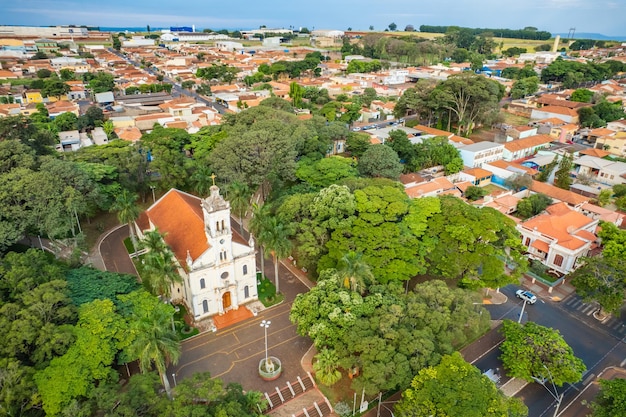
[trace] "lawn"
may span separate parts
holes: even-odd
[[[260,273],[257,274],[257,288],[259,301],[261,301],[266,308],[273,305],[278,304],[284,300],[284,295],[280,294],[276,295],[276,290],[275,286],[269,279],[265,278],[259,280]]]

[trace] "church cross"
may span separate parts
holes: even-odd
[[[215,186],[215,181],[216,175],[214,173],[209,177],[211,177],[213,182],[213,186]]]

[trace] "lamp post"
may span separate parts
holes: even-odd
[[[175,387],[177,386],[176,375],[175,373],[172,373],[173,381],[174,381],[174,385]]]
[[[523,306],[518,319],[518,323],[522,323],[521,322],[523,315],[526,304],[527,303],[525,299],[523,302]]]
[[[260,324],[260,326],[264,328],[265,344],[265,354],[266,368],[269,368],[268,349],[267,330],[269,327],[271,323],[271,321],[267,320],[262,320]]]
[[[532,379],[543,386],[557,402],[555,411],[553,417],[557,417],[558,413],[564,394],[564,392],[559,395],[556,385],[554,383],[552,375],[548,367],[544,363],[542,367],[544,367],[548,373],[550,382],[551,382],[552,388],[554,392],[545,384],[545,378],[541,379],[533,376]]]
[[[155,187],[154,185],[150,185],[150,188],[152,192],[153,199],[153,203],[155,203]]]

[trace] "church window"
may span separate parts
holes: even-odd
[[[208,313],[209,309],[208,308],[208,301],[206,300],[205,299],[202,303],[203,312],[206,313]]]
[[[201,280],[200,278],[200,288],[203,289],[206,287],[205,280],[203,277]]]
[[[220,259],[226,260],[227,258],[227,256],[226,251],[221,251],[221,254]]]
[[[246,275],[248,273],[248,269],[247,265],[243,265],[243,275]]]
[[[219,231],[220,231],[220,222],[218,222],[220,221],[216,222],[216,230]]]
[[[249,286],[245,286],[244,289],[244,297],[245,299],[249,298],[250,294],[249,296]]]
[[[229,274],[226,270],[225,273],[224,271],[221,275],[221,278],[224,279],[228,278]]]
[[[221,220],[221,229],[224,230],[225,230],[225,224],[224,220]]]

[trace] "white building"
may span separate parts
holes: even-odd
[[[626,184],[626,163],[617,161],[613,161],[588,155],[585,155],[573,161],[574,168],[578,175],[585,175],[589,176],[594,180],[602,184],[610,185],[611,186],[617,184]]]
[[[179,264],[179,271],[183,279],[183,284],[174,286],[171,299],[184,301],[190,312],[196,320],[238,309],[241,305],[258,299],[256,282],[255,251],[252,238],[247,242],[231,228],[230,217],[230,204],[220,195],[219,188],[213,184],[209,197],[202,199],[175,189],[169,191],[141,215],[136,223],[139,236],[143,236],[145,231],[157,229],[164,236],[164,240],[172,250]]]
[[[458,148],[461,158],[463,159],[464,165],[473,168],[478,167],[482,167],[482,164],[503,159],[504,148],[504,144],[500,144],[487,141],[482,141]]]
[[[155,41],[154,39],[146,38],[142,36],[134,36],[129,40],[125,40],[122,42],[122,46],[125,47],[132,47],[151,46],[155,45]]]
[[[523,246],[527,247],[528,255],[531,259],[537,259],[553,271],[561,274],[566,274],[576,269],[578,260],[587,255],[597,239],[595,232],[598,225],[598,220],[586,216],[570,208],[564,203],[557,203],[547,208],[545,213],[531,218],[517,225],[517,230],[521,233]]]

